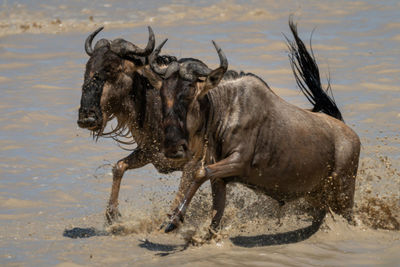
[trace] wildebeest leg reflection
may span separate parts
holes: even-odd
[[[120,187],[121,181],[124,174],[126,170],[132,169],[139,168],[149,163],[148,159],[146,158],[146,154],[141,148],[136,148],[131,154],[124,158],[118,161],[116,165],[113,168],[113,179],[111,193],[107,208],[105,216],[108,223],[111,224],[115,221],[121,216],[118,210],[118,198]]]
[[[221,179],[229,177],[240,176],[243,169],[243,163],[238,152],[235,152],[228,157],[214,164],[209,165],[205,167],[201,166],[196,172],[183,198],[171,217],[171,220],[165,229],[166,234],[167,233],[177,228],[179,221],[182,221],[188,205],[189,205],[191,200],[198,189],[205,181],[210,180],[213,185],[214,183],[214,189],[219,190],[224,193],[222,197],[217,195],[214,200],[215,204],[213,206],[216,211],[212,223],[212,227],[216,228],[222,216],[225,205],[225,197],[226,193],[225,186],[217,183],[226,183]]]

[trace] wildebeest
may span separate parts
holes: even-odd
[[[108,40],[104,39],[99,40],[92,49],[92,42],[94,38],[104,27],[101,27],[88,36],[85,42],[85,50],[90,57],[87,63],[82,89],[81,104],[79,110],[79,118],[77,122],[79,126],[91,130],[95,139],[100,136],[111,137],[122,143],[126,143],[120,139],[126,137],[135,142],[137,146],[130,155],[118,161],[113,170],[113,180],[111,194],[106,212],[107,221],[111,223],[120,216],[118,209],[118,197],[122,176],[126,170],[138,168],[151,162],[159,172],[164,173],[182,169],[183,162],[169,160],[160,151],[163,132],[161,127],[162,119],[159,91],[153,87],[149,81],[152,72],[146,74],[146,57],[153,52],[155,45],[155,38],[152,30],[149,26],[149,38],[147,46],[143,49],[123,39]],[[171,56],[157,56],[156,60],[160,65],[167,64],[177,59]],[[117,120],[117,125],[111,132],[104,132],[107,123],[114,118]]]
[[[220,67],[201,74],[194,64],[189,70],[190,75],[182,76],[177,66],[170,66],[163,78],[161,89],[163,113],[164,139],[165,155],[170,158],[187,158],[197,168],[195,174],[186,187],[185,196],[175,210],[165,231],[169,232],[176,228],[197,189],[206,181],[210,180],[216,184],[213,227],[217,226],[224,210],[226,194],[226,184],[230,182],[238,182],[261,191],[281,203],[303,197],[319,212],[315,219],[321,220],[329,208],[350,220],[353,203],[356,177],[360,148],[360,140],[356,133],[343,122],[341,114],[333,99],[321,87],[319,72],[313,53],[309,53],[297,33],[297,26],[290,20],[289,25],[294,38],[294,42],[288,41],[291,61],[296,80],[300,87],[315,108],[311,110],[302,109],[285,101],[273,92],[262,79],[253,74],[227,71],[228,62],[221,49],[214,43],[220,59]]]
[[[85,42],[85,50],[90,57],[87,63],[82,89],[81,104],[79,111],[78,125],[82,128],[90,129],[96,139],[100,136],[111,137],[122,143],[121,137],[126,137],[135,142],[137,146],[130,155],[118,161],[113,168],[113,180],[111,194],[106,212],[106,219],[110,224],[120,216],[118,209],[118,197],[121,180],[125,171],[141,167],[151,162],[159,172],[166,173],[182,169],[183,172],[178,192],[184,192],[186,181],[191,179],[192,172],[189,164],[185,165],[185,160],[173,160],[166,158],[161,151],[163,136],[161,101],[159,90],[154,88],[159,86],[159,80],[149,68],[147,56],[151,59],[154,67],[160,72],[165,71],[167,65],[178,65],[183,69],[188,65],[195,63],[203,69],[208,70],[207,66],[198,60],[190,58],[181,59],[178,61],[174,56],[157,56],[164,42],[154,50],[155,38],[152,30],[149,26],[149,39],[146,48],[142,49],[123,39],[108,40],[100,39],[92,49],[92,42],[94,38],[103,28],[101,27],[88,36]],[[117,120],[117,126],[110,132],[104,132],[107,123],[114,118]],[[178,194],[171,207],[176,207],[184,193]]]

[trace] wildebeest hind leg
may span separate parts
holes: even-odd
[[[111,193],[105,215],[107,223],[111,224],[119,218],[120,214],[118,210],[118,199],[121,181],[125,171],[136,168],[142,167],[148,163],[145,156],[145,152],[141,149],[137,147],[131,154],[124,158],[118,161],[116,165],[114,166],[112,171],[113,173],[113,179]]]
[[[333,196],[329,199],[331,200],[329,204],[333,211],[341,215],[345,218],[351,223],[354,223],[352,210],[354,202],[355,185],[355,181],[357,172],[359,155],[359,149],[350,147],[350,149],[337,152],[336,160],[335,165],[336,165],[332,174],[332,187]]]
[[[333,180],[333,195],[330,199],[331,203],[328,204],[332,209],[335,212],[341,215],[345,218],[351,223],[354,223],[353,218],[353,214],[352,210],[354,202],[355,185],[356,169],[353,169],[348,170],[344,171],[334,172],[332,176]]]
[[[282,213],[283,213],[282,211],[284,204],[285,206],[285,201],[281,200],[279,201],[278,202],[278,206],[279,204],[277,215],[278,218],[277,225],[280,226],[282,225],[281,221]]]
[[[221,179],[216,179],[218,180],[211,181],[212,194],[213,204],[213,217],[210,226],[211,230],[215,231],[219,228],[220,222],[224,212],[226,201],[226,183]]]

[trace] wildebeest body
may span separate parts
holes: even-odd
[[[351,159],[341,158],[341,150],[351,143],[357,151],[358,138],[356,134],[343,123],[325,114],[311,112],[297,107],[283,100],[269,89],[261,79],[253,75],[245,75],[237,79],[228,81],[222,81],[218,87],[210,91],[207,96],[210,103],[210,116],[207,123],[208,155],[208,163],[217,162],[234,154],[238,154],[241,167],[236,169],[232,176],[237,176],[236,181],[255,186],[277,200],[287,200],[307,195],[312,196],[321,190],[325,182],[325,178],[333,173],[336,161],[346,161]],[[197,119],[188,116],[187,120]],[[213,149],[220,146],[220,151]],[[354,160],[358,159],[356,154]]]
[[[225,74],[227,70],[227,60],[221,49],[214,43],[220,58],[220,67],[203,75],[198,74],[194,79],[187,79],[177,72],[164,78],[161,89],[163,108],[165,138],[164,145],[167,156],[177,157],[176,148],[185,139],[191,153],[185,153],[184,157],[190,158],[192,162],[201,163],[189,185],[179,207],[175,210],[170,223],[166,228],[167,232],[176,228],[193,196],[202,183],[209,180],[218,185],[215,198],[214,212],[213,225],[217,226],[225,208],[226,182],[237,181],[262,191],[282,203],[300,197],[305,197],[319,213],[314,219],[320,220],[322,215],[330,208],[351,220],[351,216],[360,148],[359,138],[343,121],[342,116],[333,99],[322,89],[317,65],[313,56],[311,56],[298,36],[295,24],[291,20],[289,24],[296,42],[289,42],[293,70],[298,84],[308,99],[314,106],[312,111],[299,108],[285,101],[276,95],[263,80],[252,74],[229,72]]]

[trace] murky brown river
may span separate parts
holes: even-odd
[[[400,259],[400,1],[290,1],[223,1],[219,2],[182,0],[168,1],[75,1],[59,0],[53,1],[3,0],[0,9],[0,265],[9,266],[153,266],[398,266]],[[312,221],[305,212],[307,208],[301,200],[284,206],[281,225],[277,224],[278,205],[269,198],[237,185],[231,186],[220,238],[199,246],[185,246],[187,238],[199,236],[210,222],[210,191],[208,185],[196,196],[183,227],[173,234],[164,234],[158,230],[177,188],[180,173],[161,175],[151,165],[125,173],[120,198],[122,222],[111,228],[104,226],[104,212],[111,185],[111,165],[128,154],[109,139],[92,140],[89,132],[78,128],[76,123],[83,79],[84,65],[88,58],[83,49],[86,36],[101,24],[106,28],[100,35],[106,38],[122,37],[143,46],[147,39],[147,25],[152,25],[158,41],[170,38],[163,52],[182,57],[195,56],[213,67],[219,63],[210,39],[216,40],[225,51],[231,68],[255,73],[260,76],[285,100],[305,108],[310,107],[296,86],[290,67],[283,33],[289,33],[287,20],[291,13],[295,15],[301,37],[308,41],[314,28],[313,48],[324,78],[329,72],[335,98],[347,123],[358,133],[362,141],[362,152],[357,180],[355,211],[357,226],[350,226],[338,216],[328,214],[323,225],[316,233],[308,228]],[[294,231],[306,227],[301,233]]]

